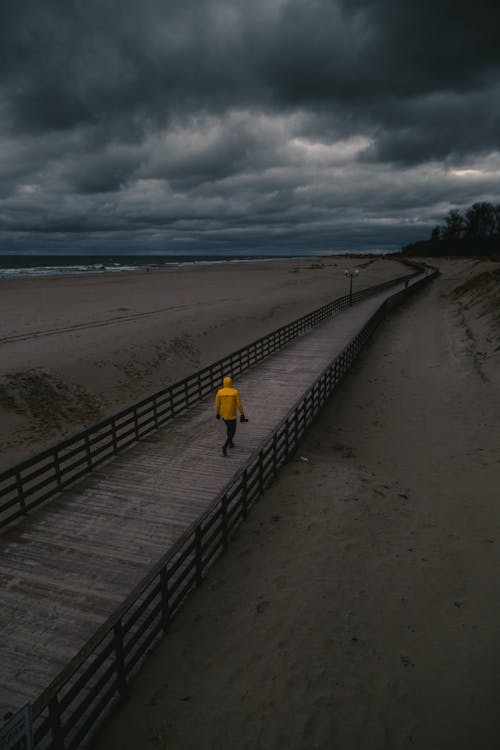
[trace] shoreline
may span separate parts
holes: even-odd
[[[124,273],[167,270],[172,268],[232,264],[247,264],[278,261],[317,261],[342,258],[350,259],[379,258],[391,259],[391,253],[365,252],[367,253],[331,253],[308,255],[250,256],[246,257],[230,256],[171,256],[134,256],[39,256],[38,260],[45,259],[45,263],[28,264],[24,262],[36,258],[36,256],[11,256],[19,263],[12,265],[6,265],[6,261],[10,259],[10,256],[0,256],[0,279],[25,278],[42,278],[62,275],[67,276],[74,275],[78,276],[113,273]],[[81,262],[57,264],[55,261],[63,259],[71,261],[79,257]],[[69,270],[81,266],[89,266],[88,270],[73,271]],[[44,268],[59,269],[52,272],[43,273]],[[126,263],[127,257],[138,263]],[[163,262],[157,262],[163,257]],[[36,273],[26,273],[32,270]]]

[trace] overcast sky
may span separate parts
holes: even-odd
[[[356,249],[398,249],[401,244],[426,237],[451,207],[463,208],[480,199],[500,203],[500,3],[496,0],[192,0],[0,0],[0,251],[17,251],[272,252],[309,252]]]

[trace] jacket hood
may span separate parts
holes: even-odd
[[[228,376],[226,376],[225,378],[224,376],[223,383],[224,387],[231,387],[232,383],[232,378]]]

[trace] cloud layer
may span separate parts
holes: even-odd
[[[452,206],[465,206],[477,200],[500,201],[500,80],[499,9],[495,0],[458,1],[342,0],[159,0],[5,0],[0,11],[0,250],[207,251],[311,251],[356,248],[393,248],[426,235]]]

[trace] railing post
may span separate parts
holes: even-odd
[[[248,512],[247,495],[247,469],[245,469],[242,476],[242,480],[241,484],[242,488],[242,513],[243,521],[247,519]]]
[[[195,555],[196,577],[197,585],[200,585],[202,582],[202,572],[203,568],[202,561],[202,538],[201,529],[200,525],[197,525],[195,533]]]
[[[303,427],[303,435],[306,430],[308,425],[308,421],[309,407],[308,402],[310,398],[310,392],[311,391],[307,392],[305,397],[303,401],[304,408],[303,413],[304,420]]]
[[[168,579],[166,565],[160,570],[160,587],[161,593],[162,615],[162,624],[164,633],[168,632],[170,624],[169,592],[168,591]]]
[[[278,470],[277,459],[277,434],[276,431],[273,435],[273,474],[276,475]]]
[[[304,420],[305,418],[305,398],[299,404],[297,408],[297,425],[296,440],[296,444],[297,444],[304,430],[300,425],[301,415]]]
[[[115,419],[113,419],[111,424],[112,430],[112,434],[113,452],[115,455],[118,451],[118,447],[117,434],[116,423]]]
[[[64,732],[62,728],[59,703],[56,694],[50,700],[48,704],[49,719],[53,741],[52,747],[56,750],[65,750]]]
[[[62,488],[61,487],[62,482],[61,477],[60,463],[59,459],[58,452],[56,449],[54,452],[53,459],[54,469],[56,481],[58,488]]]
[[[259,492],[261,495],[264,491],[264,483],[263,460],[263,451],[260,451],[258,461],[258,482]]]
[[[93,468],[92,457],[91,453],[90,444],[89,434],[87,432],[85,435],[85,447],[87,458],[87,463],[90,470],[94,469]]]
[[[221,500],[222,518],[222,544],[224,553],[227,549],[228,545],[228,515],[227,510],[228,502],[227,495],[224,495]]]
[[[20,470],[16,470],[16,488],[18,496],[21,512],[26,515],[27,513],[24,493]]]
[[[121,620],[118,620],[113,629],[114,631],[113,640],[116,658],[117,685],[119,694],[122,699],[127,696],[127,687],[125,671],[125,665],[123,639],[123,633]]]
[[[329,396],[331,392],[331,368],[329,367],[325,374],[324,379],[324,403],[325,403]]]

